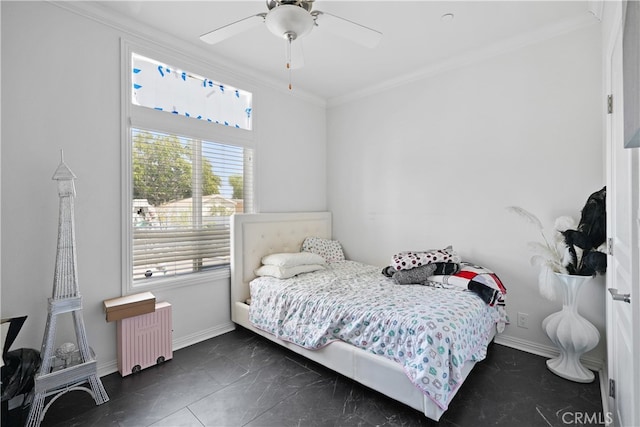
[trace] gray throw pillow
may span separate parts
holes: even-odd
[[[428,277],[433,275],[437,267],[435,263],[432,263],[406,270],[401,270],[397,271],[393,276],[393,280],[398,284],[423,284],[428,278]]]

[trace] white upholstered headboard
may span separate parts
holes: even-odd
[[[260,266],[262,257],[271,253],[290,252],[296,252],[300,251],[302,243],[306,237],[312,236],[324,238],[331,238],[332,223],[330,212],[302,212],[294,213],[234,214],[231,219],[231,305],[238,301],[243,302],[250,297],[249,282],[255,277],[254,270]]]

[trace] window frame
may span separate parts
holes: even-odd
[[[132,167],[132,129],[136,128],[229,145],[233,145],[252,150],[251,176],[255,176],[255,110],[252,108],[252,131],[168,113],[133,104],[131,74],[132,66],[131,55],[135,53],[211,78],[221,73],[206,64],[195,61],[169,49],[151,46],[121,38],[121,183],[122,245],[121,281],[123,295],[166,288],[174,288],[201,284],[230,277],[230,267],[221,267],[193,273],[163,278],[156,278],[148,283],[133,283],[133,225],[131,219],[133,204],[132,192],[133,188]],[[254,198],[244,203],[250,210],[255,200],[255,183],[248,191]],[[233,82],[223,82],[234,86]]]

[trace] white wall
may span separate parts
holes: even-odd
[[[99,368],[103,372],[115,369],[115,324],[105,322],[101,301],[121,295],[121,243],[120,38],[133,36],[49,3],[35,2],[2,2],[2,167],[1,176],[2,318],[28,314],[28,319],[14,347],[40,348],[46,320],[47,298],[51,296],[56,249],[58,210],[57,186],[51,178],[59,162],[59,150],[64,149],[65,161],[77,176],[76,221],[79,284],[84,304],[84,316],[89,342],[97,354]],[[236,72],[225,71],[224,64],[215,64],[217,72],[211,77],[253,92],[257,168],[255,178],[258,209],[265,211],[326,210],[325,103],[296,96]],[[229,282],[227,278],[210,284],[155,292],[158,299],[171,301],[174,311],[174,342],[185,344],[231,327],[229,311]],[[62,319],[58,343],[71,339],[73,330],[70,320]],[[174,46],[189,54],[187,48],[158,34],[158,40],[165,46]],[[293,176],[306,176],[307,180],[289,180]]]
[[[443,247],[451,243],[464,259],[490,267],[501,277],[508,289],[507,307],[512,322],[502,339],[531,351],[547,352],[553,345],[539,326],[544,317],[561,308],[561,303],[548,301],[539,296],[535,271],[530,265],[526,242],[538,239],[535,229],[505,210],[505,206],[516,205],[528,209],[551,227],[555,218],[562,215],[578,216],[588,196],[605,185],[602,132],[603,112],[600,37],[600,27],[595,24],[580,30],[377,93],[362,99],[330,107],[327,114],[328,205],[334,216],[334,237],[342,242],[349,257],[384,266],[397,251]],[[603,337],[598,347],[587,355],[597,362],[603,359],[605,352],[604,327],[604,281],[600,278],[582,292],[580,312],[597,326]],[[517,328],[515,324],[517,312],[529,313],[529,329]]]
[[[503,209],[509,205],[525,206],[549,225],[558,215],[578,214],[589,194],[604,184],[603,164],[600,35],[597,25],[341,105],[326,110],[321,102],[308,101],[219,66],[218,79],[254,92],[257,171],[255,184],[259,211],[331,210],[334,214],[334,235],[343,242],[348,256],[383,266],[395,251],[453,245],[465,258],[493,268],[508,286],[508,310],[514,322],[517,312],[529,313],[530,329],[509,326],[504,335],[513,343],[544,350],[551,344],[540,328],[541,319],[560,308],[560,304],[542,299],[537,292],[535,272],[528,263],[527,241],[537,239],[535,232]],[[58,195],[51,177],[58,164],[60,147],[65,149],[65,161],[78,176],[76,209],[79,276],[89,340],[103,369],[115,366],[115,325],[105,323],[101,301],[120,295],[120,67],[119,38],[128,34],[44,2],[2,2],[2,76],[1,239],[2,317],[27,314],[29,318],[15,346],[40,348],[46,317],[46,299],[51,295],[57,231]],[[158,297],[174,304],[174,339],[185,343],[229,326],[227,279],[208,285],[155,293]],[[583,291],[581,312],[604,333],[604,286],[601,280]],[[589,357],[603,359],[605,339]],[[162,44],[185,49],[177,41],[163,39]],[[61,340],[72,330],[64,325]]]

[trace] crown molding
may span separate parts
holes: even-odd
[[[129,37],[173,51],[179,57],[188,57],[190,61],[196,60],[215,73],[219,73],[225,78],[221,79],[214,76],[209,76],[228,84],[248,90],[247,83],[254,86],[266,88],[301,99],[314,105],[326,107],[326,99],[306,91],[298,89],[294,91],[289,90],[283,82],[268,78],[261,74],[253,72],[246,67],[224,57],[224,62],[210,60],[211,53],[190,43],[159,31],[145,24],[104,7],[95,2],[89,1],[47,0],[47,2],[68,11],[89,19],[118,31],[122,37]]]
[[[604,0],[589,0],[584,15],[576,18],[567,19],[531,32],[462,54],[456,57],[436,63],[430,66],[413,71],[389,80],[340,97],[325,99],[317,95],[298,89],[291,93],[282,82],[248,70],[243,66],[227,59],[223,63],[207,60],[211,53],[192,44],[161,32],[129,17],[118,14],[91,1],[46,0],[50,3],[62,8],[110,27],[128,36],[139,38],[146,42],[169,48],[183,55],[187,53],[205,64],[214,71],[226,76],[233,76],[233,80],[240,78],[241,82],[225,81],[242,88],[247,82],[259,87],[264,87],[299,98],[314,105],[324,107],[334,107],[384,91],[389,90],[449,71],[480,62],[487,59],[504,54],[599,23],[602,18]]]
[[[599,19],[591,12],[576,18],[568,19],[516,37],[510,38],[494,44],[462,54],[458,56],[406,74],[379,84],[343,96],[327,99],[327,107],[333,107],[375,94],[409,84],[432,76],[480,62],[484,60],[521,49],[527,46],[539,43],[599,23]]]
[[[602,21],[603,12],[604,6],[604,0],[588,0],[587,3],[587,10],[594,15],[594,16],[598,21]]]

